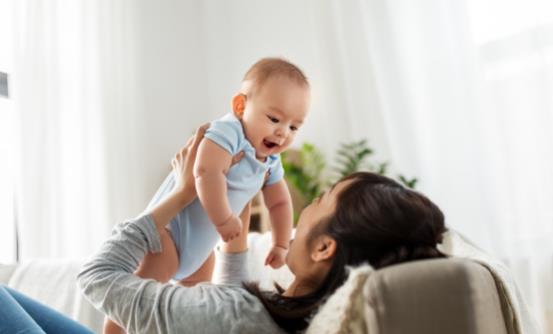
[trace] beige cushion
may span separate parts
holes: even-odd
[[[369,334],[383,333],[388,334],[410,333],[439,334],[447,333],[451,334],[482,333],[507,334],[495,283],[489,271],[481,265],[468,260],[450,258],[444,259],[419,261],[388,267],[373,273],[368,280],[365,293],[369,305],[366,309],[366,321]]]

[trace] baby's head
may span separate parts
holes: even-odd
[[[256,150],[256,158],[263,160],[270,155],[280,153],[289,147],[307,115],[310,101],[310,87],[306,77],[299,68],[287,61],[279,58],[264,58],[253,65],[248,71],[244,77],[240,91],[232,100],[232,106],[234,114],[242,123],[246,137]]]

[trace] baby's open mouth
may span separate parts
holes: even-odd
[[[263,143],[266,147],[270,149],[273,148],[279,144],[272,142],[265,139],[264,138]]]

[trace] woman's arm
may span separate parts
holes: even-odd
[[[77,282],[82,292],[93,306],[130,332],[137,332],[145,330],[142,322],[153,316],[162,321],[153,328],[163,325],[163,319],[166,315],[160,314],[155,305],[157,301],[161,300],[160,296],[169,289],[170,285],[165,286],[153,280],[144,280],[132,274],[147,252],[157,253],[162,249],[156,227],[150,215],[146,215],[135,220],[117,224],[111,236],[102,246],[99,252],[92,257],[83,267],[77,277]]]
[[[164,200],[151,210],[151,215],[158,230],[162,230],[170,223],[171,219],[177,215],[181,210],[194,200],[196,196],[195,181],[193,171],[199,146],[206,131],[209,125],[205,124],[198,129],[194,137],[188,140],[187,144],[178,152],[172,160],[172,168],[175,173],[175,186],[171,194]]]
[[[205,131],[206,125],[198,130],[196,134],[176,156],[172,163],[176,182],[174,189],[168,198],[152,209],[151,213],[131,221],[119,224],[115,228],[112,235],[102,246],[100,250],[83,268],[77,278],[79,286],[87,298],[93,305],[130,332],[168,332],[167,328],[169,315],[165,313],[160,305],[168,303],[175,292],[174,286],[140,278],[132,274],[147,252],[158,253],[161,249],[158,231],[166,226],[173,217],[195,197],[194,179],[192,169],[197,149]],[[178,292],[182,295],[186,294],[193,298],[198,292],[192,289]]]

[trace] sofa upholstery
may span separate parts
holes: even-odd
[[[366,319],[370,334],[381,333],[391,334],[412,333],[439,334],[443,333],[454,334],[479,333],[508,334],[506,328],[494,279],[488,270],[479,264],[468,260],[451,258],[443,259],[418,261],[389,267],[375,272],[367,281],[367,302],[370,307]]]

